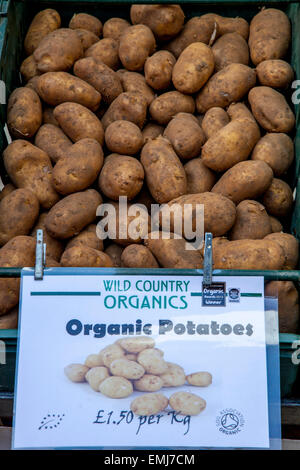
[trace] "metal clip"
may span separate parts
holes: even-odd
[[[39,229],[38,231],[37,229],[36,240],[36,252],[35,273],[35,280],[43,280],[43,275],[46,258],[46,244],[43,243],[43,230]]]
[[[205,236],[205,242],[204,257],[203,278],[203,283],[204,285],[208,285],[212,284],[212,260],[213,262],[212,253],[212,240],[213,238],[212,233],[206,233]]]

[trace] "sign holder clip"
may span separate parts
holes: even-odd
[[[35,280],[43,280],[44,269],[46,262],[46,245],[43,241],[43,232],[42,228],[37,230],[36,239],[36,252],[35,271],[34,276]]]
[[[213,237],[212,233],[205,233],[205,245],[204,254],[203,275],[203,284],[206,285],[211,285],[212,283],[212,273],[213,265],[212,267],[213,262],[212,251],[212,241]]]

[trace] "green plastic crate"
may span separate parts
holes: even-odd
[[[0,393],[7,392],[13,392],[14,388],[15,374],[16,358],[17,344],[18,330],[0,330],[0,342],[5,344],[5,364],[1,363],[2,361],[2,354],[1,354],[0,371]],[[3,348],[1,346],[1,353],[2,353]]]
[[[281,394],[282,398],[285,398],[293,396],[299,396],[299,365],[293,363],[292,359],[293,355],[295,355],[300,358],[300,354],[297,356],[297,351],[300,347],[300,335],[290,334],[280,334],[280,370]],[[296,340],[299,343],[295,344]]]

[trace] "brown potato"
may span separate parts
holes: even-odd
[[[194,114],[195,108],[195,104],[194,99],[190,96],[185,95],[177,91],[170,91],[172,92],[163,93],[152,102],[149,109],[152,119],[161,125],[166,125],[172,118],[176,114],[181,112],[190,113]]]
[[[217,23],[218,27],[218,35],[222,36],[229,33],[237,33],[242,36],[247,41],[249,34],[249,25],[247,21],[243,18],[237,17],[233,18],[225,17],[218,15],[214,13],[209,13],[202,16],[203,20],[210,21],[213,19]]]
[[[108,255],[101,251],[95,249],[88,246],[82,245],[77,245],[79,246],[74,246],[65,250],[61,258],[61,266],[66,267],[113,267],[112,261]]]
[[[100,61],[109,67],[114,70],[118,69],[120,64],[119,55],[118,50],[119,52],[119,42],[112,38],[105,38],[90,46],[85,52],[84,57],[93,57],[96,61]]]
[[[273,178],[271,185],[268,188],[263,196],[262,202],[269,214],[279,218],[287,216],[291,211],[293,204],[293,194],[291,189],[289,185],[285,182],[277,178]]]
[[[285,233],[271,233],[266,236],[265,239],[274,241],[280,245],[284,252],[285,256],[285,260],[284,269],[296,269],[298,265],[299,255],[299,243],[297,239],[293,235]]]
[[[52,175],[52,167],[50,159],[46,153],[42,150],[28,142],[20,139],[12,142],[5,150],[3,154],[5,168],[11,180],[16,187],[30,189],[37,197],[42,207],[48,209],[54,205],[59,200],[59,196],[56,192],[51,183]]]
[[[45,221],[45,225],[48,232],[52,237],[59,239],[65,239],[70,238],[79,233],[88,225],[95,221],[97,207],[102,203],[102,199],[99,193],[93,189],[89,189],[82,192],[74,193],[64,198],[55,205],[48,213]]]
[[[252,160],[258,160],[265,161],[272,169],[275,176],[280,176],[286,172],[294,160],[294,145],[292,139],[287,135],[283,133],[268,133],[259,140],[253,150],[251,157]]]
[[[150,140],[154,140],[158,137],[163,135],[164,129],[164,127],[159,125],[152,122],[149,122],[143,129],[142,133],[143,137],[143,143],[145,144]]]
[[[246,41],[239,33],[234,32],[222,35],[215,43],[212,47],[215,65],[215,70],[218,71],[231,64],[232,63],[237,63],[247,65],[249,64],[249,50],[248,45]]]
[[[9,183],[2,188],[2,189],[0,193],[0,201],[1,201],[7,196],[13,192],[13,191],[17,189],[13,184]]]
[[[25,37],[24,43],[24,47],[27,55],[31,55],[38,46],[43,38],[53,31],[59,28],[61,24],[61,19],[59,14],[56,10],[52,9],[45,9],[36,14],[31,23]]]
[[[216,181],[216,176],[214,172],[204,165],[201,158],[195,158],[185,164],[184,167],[187,179],[187,194],[197,194],[207,192],[211,190],[214,185]]]
[[[295,117],[284,96],[272,88],[264,86],[252,88],[249,93],[248,98],[253,115],[258,122],[266,131],[271,132],[289,133],[295,127]]]
[[[5,329],[17,329],[18,325],[18,317],[19,307],[17,306],[11,310],[6,314],[0,316],[0,330]]]
[[[121,267],[121,257],[123,250],[123,248],[119,245],[115,243],[111,243],[104,251],[107,255],[109,255],[112,260],[114,268],[115,267]]]
[[[117,41],[119,41],[120,38],[123,33],[130,25],[130,23],[126,20],[122,18],[110,18],[104,23],[103,28],[103,37],[106,38],[111,38]]]
[[[155,51],[156,44],[154,36],[150,28],[142,24],[127,27],[120,38],[119,53],[119,57],[123,65],[127,70],[134,71],[138,71],[143,69],[147,57]]]
[[[82,45],[83,51],[84,52],[90,47],[94,44],[99,41],[99,37],[90,31],[83,29],[75,29],[75,30],[79,37]]]
[[[283,231],[283,227],[280,221],[274,217],[269,215],[270,223],[271,223],[272,233],[277,233]]]
[[[141,162],[145,171],[147,185],[150,192],[155,201],[161,204],[165,203],[173,199],[186,193],[187,187],[186,175],[183,166],[168,140],[159,136],[157,139],[149,141],[142,149],[141,158]]]
[[[52,176],[52,183],[57,192],[64,195],[84,190],[93,184],[97,177],[103,164],[103,152],[99,143],[94,139],[87,138],[77,141],[74,145],[69,148],[64,157],[60,158],[53,169]]]
[[[279,329],[280,333],[299,334],[299,295],[297,290],[292,282],[288,281],[270,281],[265,286],[265,296],[275,297],[278,298]]]
[[[105,130],[113,122],[119,120],[124,120],[132,122],[142,128],[146,119],[147,107],[147,101],[140,93],[126,92],[120,94],[111,104],[102,119],[102,124]]]
[[[115,154],[111,154],[105,159],[103,168],[99,176],[99,186],[102,193],[109,198],[117,201],[120,196],[126,196],[130,201],[138,194],[142,187],[144,179],[144,171],[140,162],[136,159],[130,156]]]
[[[51,237],[48,233],[45,226],[45,221],[48,213],[41,213],[30,235],[36,239],[36,233],[38,229],[43,230],[43,241],[46,245],[46,260],[50,258],[56,261],[59,261],[64,250],[64,246],[62,242]]]
[[[103,27],[101,22],[99,19],[92,15],[84,13],[77,13],[79,14],[74,14],[69,23],[69,28],[74,29],[83,29],[89,31],[90,31],[94,34],[99,37],[101,35]]]
[[[130,72],[124,69],[122,69],[117,72],[122,84],[123,88],[125,92],[136,92],[141,93],[147,102],[147,106],[151,104],[155,97],[154,91],[147,85],[145,77],[140,73],[134,72]]]
[[[255,15],[250,24],[249,46],[252,62],[256,65],[265,60],[272,59],[282,59],[287,53],[291,38],[291,27],[289,19],[283,11],[272,8],[266,8]]]
[[[214,62],[214,56],[210,47],[203,43],[199,42],[195,42],[186,47],[177,60],[177,61],[173,68],[172,75],[172,80],[174,85],[177,90],[183,93],[192,94],[200,90],[212,74],[214,70],[215,63]]]
[[[199,124],[198,120],[192,114],[184,113],[179,113],[170,121],[164,131],[163,136],[169,140],[178,156],[183,159],[190,159],[198,156],[205,141],[205,136],[203,131]]]
[[[171,83],[172,79],[172,71],[175,64],[176,60],[172,53],[165,50],[161,50],[148,57],[144,66],[145,79],[149,86],[156,90],[163,90],[169,87]]]
[[[121,120],[112,122],[106,129],[105,134],[105,141],[106,145],[111,152],[126,155],[134,155],[138,153],[141,148],[143,144],[143,138],[142,133],[138,126],[132,122]]]
[[[27,87],[21,87],[14,90],[9,97],[7,111],[7,122],[8,128],[12,136],[16,138],[21,138],[29,139],[34,136],[41,124],[42,120],[42,109],[40,99],[35,91]]]
[[[45,124],[40,127],[36,135],[34,142],[35,146],[46,152],[53,162],[56,163],[59,159],[64,157],[67,152],[69,151],[72,146],[72,142],[63,132],[60,128],[55,125],[49,124]]]
[[[94,113],[87,108],[77,103],[66,102],[57,106],[54,110],[54,116],[65,133],[74,143],[85,138],[91,138],[97,140],[102,146],[104,142],[104,131],[101,122]]]
[[[244,200],[238,204],[236,210],[236,219],[229,235],[229,240],[252,239],[262,239],[272,232],[270,219],[263,205],[256,201],[252,200]]]
[[[145,246],[136,244],[132,244],[127,246],[122,253],[121,258],[121,262],[123,267],[134,268],[160,268],[156,260],[150,250]]]
[[[237,204],[245,199],[255,199],[264,193],[271,185],[273,177],[272,169],[265,162],[259,161],[251,161],[245,161],[238,163],[228,170],[222,176],[212,189],[212,192],[222,194],[230,199]],[[264,201],[263,204],[269,212]]]
[[[92,86],[79,78],[72,75],[66,72],[48,72],[41,76],[38,81],[38,93],[42,100],[48,104],[55,106],[65,102],[73,102],[78,103],[94,111],[98,109],[101,99],[101,94]]]
[[[74,74],[91,85],[95,89],[100,93],[103,100],[106,104],[110,104],[115,98],[123,92],[123,90],[120,79],[116,73],[106,65],[98,60],[96,60],[92,57],[87,57],[77,61],[74,65]]]
[[[56,126],[59,127],[59,123],[58,122],[55,118],[53,113],[54,109],[54,108],[49,107],[45,107],[45,108],[43,111],[42,120],[43,124],[51,124]]]
[[[223,108],[217,107],[212,107],[206,112],[201,123],[201,126],[207,139],[211,137],[216,135],[217,132],[229,123],[229,117],[227,113]]]
[[[38,93],[38,89],[37,85],[38,83],[39,75],[38,75],[34,77],[33,77],[29,80],[25,86],[26,88],[30,88],[31,89],[37,93]]]
[[[33,192],[28,189],[16,189],[3,199],[0,203],[0,246],[2,246],[15,236],[28,234],[32,228],[39,213],[39,201]]]
[[[169,40],[179,33],[183,26],[185,16],[184,13],[179,5],[132,5],[130,11],[130,17],[133,25],[137,25],[141,24],[146,25],[150,28],[157,39],[162,40]]]
[[[103,240],[99,239],[96,232],[96,228],[97,228],[96,224],[90,224],[84,229],[76,236],[71,239],[67,244],[65,250],[69,250],[68,249],[73,247],[74,246],[79,246],[84,245],[99,251],[103,251]]]
[[[66,71],[70,69],[76,60],[83,56],[83,50],[80,38],[74,29],[60,28],[48,34],[39,44],[33,55],[37,65],[37,69],[42,73],[54,71]]]
[[[256,73],[259,81],[261,85],[266,86],[277,88],[287,88],[290,84],[294,77],[294,72],[290,64],[285,61],[279,59],[277,60],[266,60],[260,63],[256,68]]]
[[[150,215],[151,211],[151,208],[152,204],[156,204],[156,203],[151,194],[145,181],[144,180],[144,184],[141,190],[137,196],[134,200],[135,205],[136,204],[140,204],[144,205],[149,213]]]
[[[40,75],[40,73],[37,69],[37,65],[32,54],[23,61],[20,67],[20,71],[25,81],[27,82],[34,77]]]

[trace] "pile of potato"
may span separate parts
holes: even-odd
[[[150,220],[148,230],[138,226],[139,239],[121,238],[121,228],[104,243],[96,235],[96,208],[104,202],[111,202],[118,213],[120,196],[126,196],[131,204],[144,203],[147,218],[152,204],[204,205],[205,216],[204,227],[214,235],[214,267],[226,269],[295,269],[298,263],[298,242],[293,235],[284,232],[282,223],[289,219],[293,204],[293,191],[285,179],[294,158],[293,136],[295,117],[284,95],[294,77],[294,72],[286,60],[291,38],[291,26],[288,18],[282,11],[272,8],[262,9],[249,24],[244,18],[227,18],[211,13],[186,20],[180,5],[131,5],[130,22],[121,18],[111,18],[102,25],[100,19],[85,13],[74,14],[68,25],[61,25],[60,13],[51,9],[43,10],[34,17],[24,40],[25,58],[20,67],[24,85],[13,91],[8,102],[7,122],[12,141],[2,155],[10,181],[0,194],[0,266],[33,266],[36,229],[43,228],[47,246],[47,266],[100,267],[118,266],[144,268],[202,268],[204,251],[187,251],[185,239],[166,239],[151,233]],[[298,294],[292,283],[273,283],[269,289],[278,292],[281,314],[289,316],[289,328],[295,329],[298,319]],[[18,302],[18,280],[0,279],[0,325],[15,322],[16,316],[10,312]],[[128,213],[128,222],[136,218]]]
[[[192,393],[180,391],[172,394],[170,400],[162,394],[154,393],[165,387],[178,387],[187,384],[198,387],[208,387],[212,382],[212,375],[208,372],[204,371],[192,373],[186,376],[184,369],[179,365],[165,361],[163,351],[155,347],[155,342],[153,338],[145,336],[122,338],[104,348],[97,354],[90,354],[86,359],[84,364],[71,364],[65,367],[64,371],[69,380],[76,383],[87,382],[94,391],[99,392],[110,398],[120,399],[130,396],[134,391],[149,392],[135,398],[131,404],[131,410],[138,415],[151,415],[164,410],[169,404],[173,409],[181,414],[190,415],[196,415],[205,409],[206,403],[204,399]]]

